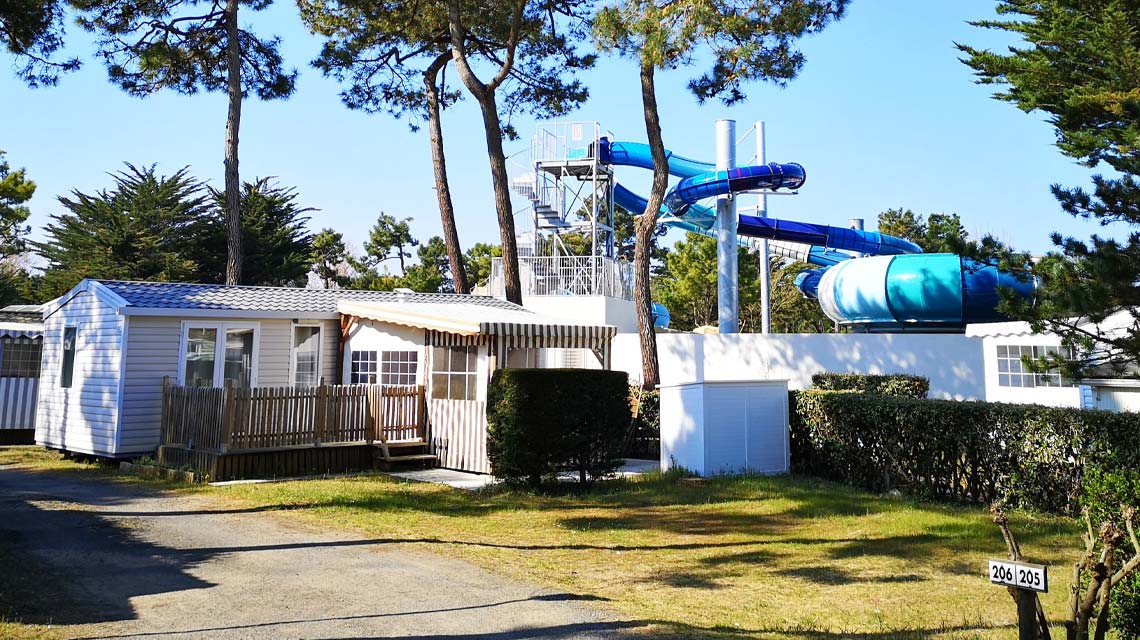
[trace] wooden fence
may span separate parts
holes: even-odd
[[[427,442],[423,386],[404,387],[372,385],[322,385],[314,387],[197,388],[172,385],[168,380],[164,386],[162,420],[162,445],[223,452],[321,446],[329,444],[420,440]]]

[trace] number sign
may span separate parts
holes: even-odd
[[[996,560],[990,559],[987,564],[990,583],[1039,592],[1048,592],[1047,566],[1004,560]]]

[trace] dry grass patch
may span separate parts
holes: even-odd
[[[495,487],[473,493],[377,476],[184,489],[234,501],[244,506],[267,508],[323,526],[352,529],[374,540],[459,557],[494,571],[580,596],[652,625],[653,637],[737,638],[1008,638],[1015,634],[1016,611],[1005,590],[987,584],[984,560],[1006,553],[1000,534],[981,508],[945,506],[877,496],[838,485],[800,477],[721,478],[700,482],[659,475],[636,480],[602,483],[585,495],[566,488],[548,495],[533,495]],[[1014,513],[1014,529],[1030,559],[1051,565],[1051,592],[1044,600],[1047,613],[1059,620],[1065,607],[1069,565],[1079,544],[1079,529],[1068,519]]]

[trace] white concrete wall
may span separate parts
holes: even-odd
[[[1079,386],[1059,387],[1004,387],[999,385],[997,351],[998,345],[1059,346],[1061,341],[1058,336],[1050,334],[1027,335],[1013,335],[991,336],[982,338],[985,367],[985,400],[993,402],[1018,403],[1077,408],[1081,407],[1081,394]]]
[[[110,306],[89,291],[81,291],[45,320],[41,368],[36,417],[36,442],[41,445],[94,455],[115,456],[118,450],[117,428],[119,416],[122,341],[125,329],[123,318]],[[72,384],[69,388],[60,387],[62,367],[62,339],[65,326],[76,327],[76,345]]]
[[[524,298],[523,304],[524,308],[548,317],[562,319],[574,324],[606,324],[616,326],[619,332],[637,333],[636,310],[632,301],[604,296],[530,296]]]
[[[677,384],[707,380],[787,380],[790,390],[811,387],[811,375],[821,372],[890,374],[899,373],[921,375],[931,379],[931,397],[953,399],[985,399],[986,392],[981,340],[950,334],[739,334],[731,335],[659,334],[657,339],[662,384]],[[637,334],[617,335],[613,342],[613,369],[628,371],[632,380],[641,380],[640,349]]]

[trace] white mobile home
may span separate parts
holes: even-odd
[[[570,347],[595,351],[607,363],[613,327],[578,327],[548,320],[505,301],[483,296],[87,280],[45,307],[43,364],[36,421],[36,442],[44,446],[100,456],[129,457],[153,453],[160,444],[164,379],[183,387],[311,387],[323,380],[328,384],[423,385],[437,414],[429,416],[437,438],[463,410],[455,402],[485,402],[486,381],[496,365],[510,362],[509,351],[525,364],[533,349]],[[485,418],[480,404],[477,423],[485,434]],[[456,357],[460,346],[471,359]]]

